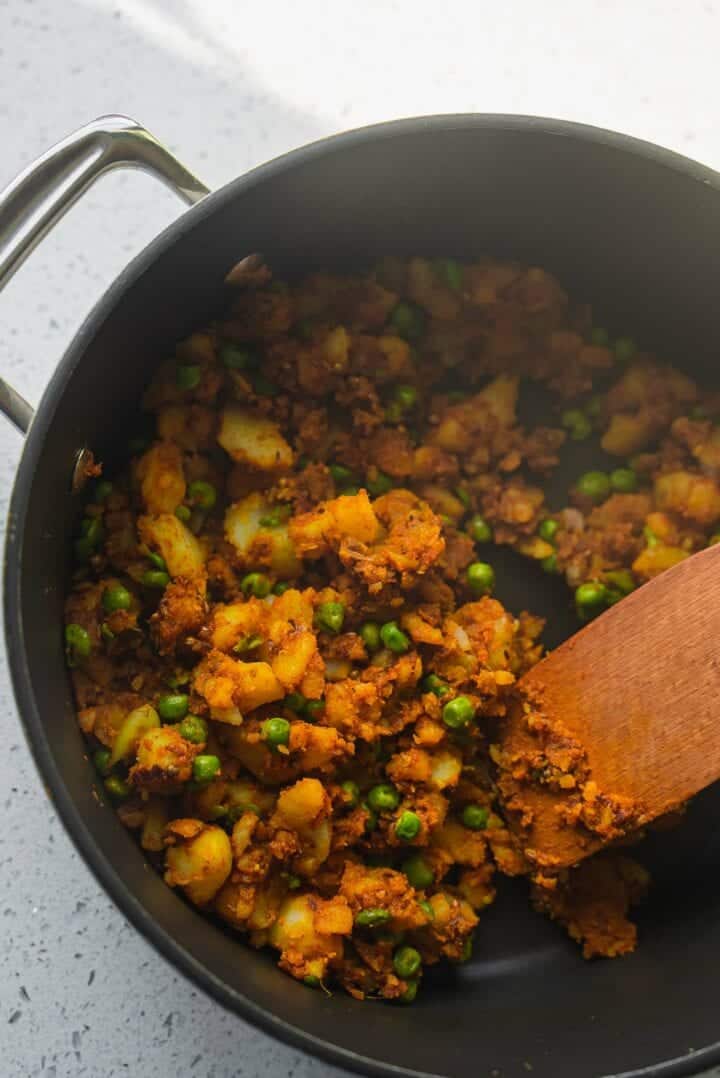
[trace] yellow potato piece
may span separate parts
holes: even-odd
[[[238,463],[249,465],[262,471],[274,472],[288,470],[293,464],[293,455],[292,450],[275,423],[265,417],[259,416],[236,404],[229,404],[223,409],[218,437],[218,442],[231,458]]]

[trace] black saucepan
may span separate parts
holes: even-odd
[[[244,254],[260,250],[278,272],[291,275],[314,267],[360,268],[380,253],[475,256],[486,252],[548,267],[578,299],[591,301],[610,330],[627,333],[705,382],[715,379],[720,346],[720,179],[716,173],[660,148],[604,131],[536,118],[460,115],[397,122],[339,136],[282,157],[210,195],[139,127],[119,117],[99,121],[56,147],[0,198],[0,273],[10,273],[50,224],[97,174],[117,163],[151,167],[195,205],[137,257],[92,312],[62,360],[30,425],[12,499],[6,545],[5,612],[9,661],[20,711],[40,772],[77,847],[123,912],[172,962],[225,1005],[276,1036],[337,1063],[378,1075],[441,1075],[462,1078],[583,1078],[614,1075],[686,1075],[720,1062],[720,851],[717,790],[695,802],[682,828],[647,843],[644,855],[656,878],[651,899],[640,916],[640,948],[631,958],[585,963],[561,930],[529,911],[523,882],[513,882],[481,920],[472,963],[431,977],[414,1007],[356,1003],[342,993],[330,996],[308,990],[277,971],[270,956],[250,950],[167,888],[101,797],[74,718],[60,630],[71,540],[81,508],[70,484],[78,453],[88,447],[109,464],[126,445],[141,390],[155,361],[223,304],[223,275]],[[500,598],[551,616],[551,642],[572,629],[565,592],[509,558],[503,564]],[[30,410],[5,386],[2,404],[23,427]]]

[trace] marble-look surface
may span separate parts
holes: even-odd
[[[283,151],[337,130],[398,116],[443,111],[502,111],[552,115],[613,127],[669,146],[720,167],[720,128],[717,121],[717,45],[720,16],[715,2],[640,0],[511,0],[440,5],[424,0],[314,0],[272,0],[0,0],[0,184],[67,131],[104,112],[123,111],[143,121],[212,187]],[[109,1078],[113,1076],[334,1078],[342,1073],[284,1047],[226,1013],[180,978],[123,920],[74,851],[46,798],[24,743],[4,666],[0,671],[0,785],[4,819],[0,835],[0,1028],[4,1028],[0,1073],[7,1078]],[[35,403],[56,361],[90,307],[133,254],[181,211],[172,196],[142,175],[125,173],[104,179],[46,241],[0,297],[0,371]],[[3,520],[20,448],[20,437],[3,422],[0,426],[0,495]]]

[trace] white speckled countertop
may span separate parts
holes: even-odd
[[[237,0],[0,0],[0,185],[59,137],[101,113],[123,111],[143,121],[210,185],[218,186],[249,167],[321,135],[379,120],[418,113],[482,110],[554,115],[610,127],[654,140],[720,168],[720,127],[717,120],[717,48],[720,2],[642,0],[511,0],[438,5],[430,0],[268,0],[261,4]],[[124,921],[76,854],[47,799],[26,748],[4,666],[0,699],[0,783],[4,813],[0,839],[0,1019],[3,1078],[109,1078],[116,1075],[209,1078],[272,1076],[338,1078],[342,1073],[278,1044],[222,1010],[181,978]],[[122,174],[104,179],[41,246],[0,298],[0,369],[30,401],[37,401],[57,359],[91,306],[132,255],[181,211],[171,195],[140,174]],[[6,423],[0,423],[0,469],[3,520],[20,449],[20,438]]]

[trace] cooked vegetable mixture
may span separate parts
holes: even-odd
[[[478,919],[495,898],[495,874],[529,875],[534,904],[565,925],[587,956],[623,954],[636,945],[628,910],[645,892],[647,873],[625,855],[610,850],[556,876],[534,875],[497,802],[498,732],[519,676],[540,658],[542,620],[528,612],[510,613],[494,596],[493,551],[502,544],[528,558],[528,572],[564,575],[580,620],[588,620],[650,578],[719,538],[720,400],[622,337],[614,340],[541,269],[500,262],[387,258],[366,276],[311,275],[295,283],[276,282],[258,261],[241,263],[228,277],[232,298],[226,317],[182,341],[155,373],[142,404],[152,423],[129,444],[127,469],[92,483],[74,548],[78,568],[67,600],[65,637],[81,725],[108,794],[170,886],[247,936],[251,945],[275,948],[281,969],[313,988],[340,985],[355,996],[412,1002],[427,966],[468,960]],[[578,475],[562,504],[547,504],[543,484],[561,458],[595,436],[614,466]],[[551,402],[547,426],[523,427],[516,415],[520,390],[542,382]]]

